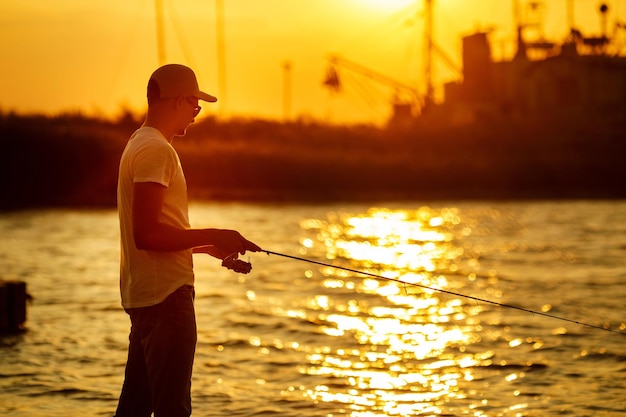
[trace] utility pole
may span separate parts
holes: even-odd
[[[425,65],[424,72],[426,83],[425,107],[433,103],[434,103],[433,74],[432,62],[433,50],[433,10],[434,0],[425,0],[425,15],[424,38],[425,45],[424,52],[424,59]]]
[[[565,0],[567,1],[566,6],[567,24],[570,31],[574,28],[575,23],[574,22],[574,7],[573,0]]]
[[[157,37],[157,46],[158,60],[159,66],[165,65],[166,61],[165,30],[164,17],[163,0],[155,0],[156,27]]]
[[[285,61],[283,64],[283,117],[284,121],[289,121],[291,117],[291,112],[292,78],[292,63],[289,61]]]
[[[219,102],[219,112],[223,115],[226,110],[227,96],[226,89],[227,85],[226,78],[226,58],[225,33],[224,0],[216,0],[216,28],[217,50],[217,63]]]

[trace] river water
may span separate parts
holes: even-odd
[[[193,226],[235,228],[267,250],[379,275],[388,279],[378,279],[339,269],[268,254],[249,254],[253,269],[249,275],[236,275],[209,258],[196,255],[198,341],[192,391],[195,416],[339,416],[362,417],[405,416],[626,416],[626,333],[626,315],[626,202],[582,201],[518,203],[462,202],[331,205],[266,205],[193,203],[190,210]],[[46,210],[0,214],[0,278],[25,281],[34,300],[28,307],[27,332],[0,338],[0,415],[38,417],[113,416],[123,376],[129,321],[120,306],[118,290],[118,228],[115,210]],[[562,320],[480,301],[476,297],[567,319]],[[613,330],[608,331],[565,320],[572,320]],[[395,279],[423,286],[396,283]]]

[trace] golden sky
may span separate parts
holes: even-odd
[[[352,83],[341,93],[333,94],[322,85],[328,64],[327,55],[336,54],[424,91],[423,58],[424,0],[224,0],[225,84],[219,82],[216,21],[218,0],[161,0],[163,4],[166,61],[187,64],[195,69],[202,89],[219,97],[220,101],[213,106],[205,102],[203,113],[230,116],[256,116],[280,119],[287,113],[291,117],[309,117],[332,122],[382,120],[389,115],[392,90],[353,73],[347,75]],[[159,64],[156,29],[155,0],[66,0],[41,1],[0,0],[0,110],[24,113],[78,111],[88,114],[117,115],[124,106],[138,112],[145,110],[145,88],[149,75]],[[434,40],[456,64],[460,65],[460,37],[476,30],[490,30],[494,57],[510,57],[514,50],[513,0],[434,0]],[[534,17],[541,17],[543,34],[555,40],[562,40],[567,34],[567,2],[573,4],[575,24],[587,35],[600,35],[599,0],[543,0],[544,6]],[[626,0],[608,0],[610,27],[616,19],[626,23]],[[435,61],[438,82],[454,80],[458,77],[441,62]],[[285,77],[284,62],[291,62],[290,77]],[[285,101],[284,87],[289,86],[289,101]]]

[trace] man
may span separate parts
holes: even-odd
[[[222,260],[231,261],[247,251],[261,251],[259,247],[233,230],[215,229],[191,229],[188,218],[187,187],[178,156],[171,143],[175,136],[183,136],[201,109],[197,100],[216,102],[216,98],[200,90],[194,72],[185,65],[172,64],[159,67],[151,76],[147,88],[148,110],[144,124],[131,136],[121,157],[118,184],[118,207],[121,235],[121,254],[120,285],[122,304],[131,319],[130,341],[124,381],[116,413],[117,417],[149,417],[154,411],[155,417],[188,417],[191,413],[191,376],[197,336],[194,307],[194,280],[192,252],[207,253]]]

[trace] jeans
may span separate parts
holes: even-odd
[[[195,314],[193,302],[194,290],[192,286],[183,286],[170,295],[162,303],[152,306],[127,310],[131,320],[130,340],[124,380],[115,417],[150,417],[153,411],[155,417],[187,417],[191,415],[191,377],[197,337]]]

